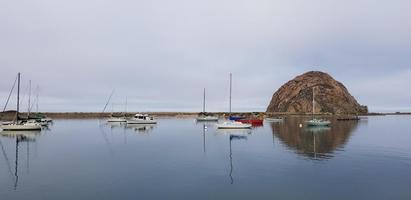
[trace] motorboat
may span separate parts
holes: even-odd
[[[224,122],[217,125],[217,128],[220,129],[249,129],[253,126],[250,124],[246,124],[241,122],[233,121],[226,121],[228,122]]]
[[[127,124],[156,124],[157,122],[153,117],[148,115],[149,114],[137,114],[132,118],[126,120]]]

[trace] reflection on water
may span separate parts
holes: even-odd
[[[142,199],[252,199],[257,196],[261,199],[305,199],[309,200],[336,199],[410,199],[408,187],[411,183],[411,175],[409,171],[411,164],[409,124],[410,117],[392,117],[371,117],[365,127],[362,122],[348,121],[335,121],[330,128],[307,127],[298,127],[305,119],[289,118],[280,123],[265,123],[263,127],[246,130],[217,130],[215,124],[208,122],[195,124],[193,119],[167,118],[159,120],[157,125],[128,126],[124,123],[100,123],[96,120],[57,120],[49,133],[44,131],[31,134],[27,133],[5,132],[0,133],[0,199],[14,200],[61,199],[134,199],[138,197]],[[273,146],[272,139],[281,144]],[[334,186],[332,190],[328,189],[330,185]]]
[[[291,117],[286,119],[285,119],[283,123],[272,123],[271,128],[273,133],[273,137],[277,138],[285,144],[289,148],[295,150],[299,154],[312,159],[326,159],[332,157],[335,150],[343,149],[344,146],[347,142],[352,132],[357,128],[359,121],[334,121],[330,127],[299,127],[299,124],[304,124],[304,118],[295,118]]]
[[[234,180],[233,173],[234,169],[233,160],[233,145],[235,145],[235,141],[240,140],[247,140],[248,136],[251,135],[252,131],[251,129],[217,129],[216,131],[218,135],[219,134],[228,136],[229,142],[229,156],[228,154],[229,160],[229,174],[230,184],[234,184]]]
[[[131,129],[135,131],[137,133],[148,134],[155,128],[156,124],[126,124],[125,128]]]
[[[30,145],[28,145],[32,142],[36,142],[36,137],[40,135],[41,131],[3,131],[1,132],[0,133],[0,142],[2,153],[3,156],[6,161],[9,173],[13,176],[14,176],[14,182],[13,186],[14,190],[17,190],[19,178],[19,155],[20,143],[24,142],[26,147],[26,162],[27,172],[29,172],[30,162]],[[6,138],[11,138],[15,140],[15,151],[14,168],[14,172],[12,171],[12,167],[9,159],[5,149],[2,142],[1,137]]]

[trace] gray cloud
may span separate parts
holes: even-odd
[[[392,110],[396,109],[411,110],[411,97],[404,92],[410,81],[411,22],[410,2],[400,0],[377,2],[371,0],[325,1],[280,1],[256,0],[195,1],[191,0],[119,1],[76,0],[72,1],[38,0],[34,1],[5,1],[0,4],[0,98],[5,100],[16,73],[22,71],[26,86],[28,78],[40,86],[40,106],[43,111],[97,111],[101,110],[111,90],[116,89],[114,103],[121,105],[128,96],[130,110],[160,111],[193,111],[201,109],[202,88],[207,87],[209,109],[215,111],[227,110],[228,101],[228,73],[234,73],[233,109],[239,111],[264,110],[273,92],[286,81],[308,70],[319,70],[326,71],[345,84],[361,103],[369,105],[371,110]]]

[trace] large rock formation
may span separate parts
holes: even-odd
[[[267,109],[267,112],[275,112],[298,113],[304,114],[308,113],[312,113],[312,107],[313,89],[315,94],[315,113],[320,114],[328,113],[331,114],[358,114],[367,113],[368,111],[367,107],[359,104],[354,97],[350,95],[348,91],[344,85],[334,79],[326,73],[315,71],[310,71],[293,79],[282,86],[275,92]]]

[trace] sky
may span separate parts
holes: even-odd
[[[107,110],[122,111],[126,109],[126,98],[128,111],[202,111],[203,88],[206,88],[206,111],[228,111],[229,73],[233,73],[233,111],[265,111],[273,94],[282,84],[307,71],[316,70],[328,73],[344,84],[360,104],[367,105],[370,111],[380,112],[397,111],[411,111],[411,0],[374,1],[370,0],[152,0],[0,0],[0,105],[2,109],[18,72],[22,72],[22,109],[28,109],[28,80],[32,81],[32,103],[38,94],[39,111],[102,111],[111,92],[115,90]],[[15,109],[15,94],[6,109]]]

